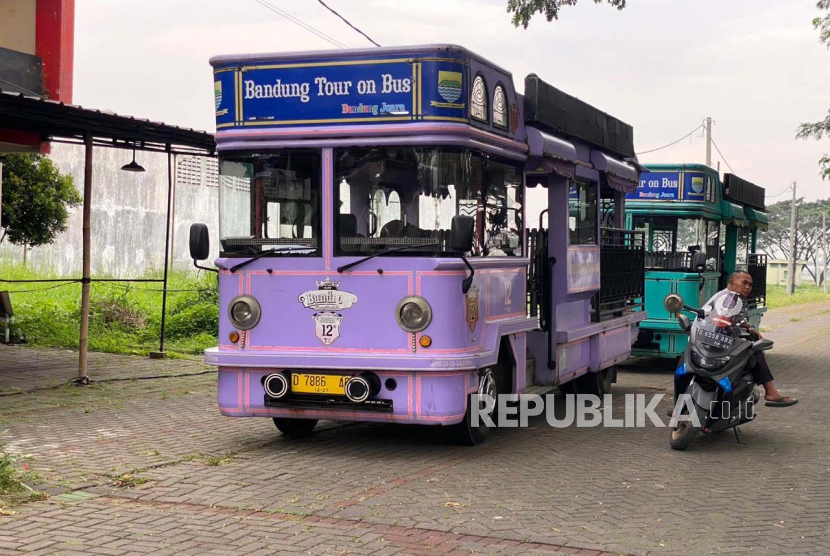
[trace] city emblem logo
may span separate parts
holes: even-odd
[[[312,317],[315,324],[315,336],[325,345],[330,345],[341,336],[341,328],[343,316],[337,312],[352,307],[358,300],[357,296],[349,292],[339,290],[340,282],[327,277],[324,281],[316,281],[317,289],[308,291],[301,294],[297,300],[306,308],[310,308],[318,311]]]
[[[446,102],[453,103],[461,97],[462,91],[462,75],[460,72],[440,71],[438,73],[438,90],[440,95]]]
[[[215,108],[218,112],[222,102],[222,85],[221,81],[215,81],[214,85],[215,103]]]
[[[476,286],[472,286],[465,296],[466,308],[466,320],[471,332],[475,330],[476,325],[479,318],[479,291]]]
[[[343,316],[332,312],[324,312],[322,313],[316,313],[313,317],[315,324],[315,336],[325,345],[330,345],[340,337],[340,332]]]
[[[704,189],[704,177],[691,177],[691,186],[694,192],[698,194],[702,193]]]

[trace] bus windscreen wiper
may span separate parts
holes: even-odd
[[[253,262],[264,257],[280,255],[280,254],[299,251],[314,251],[318,249],[315,247],[288,247],[281,249],[270,249],[262,252],[230,268],[230,272],[232,273],[239,269],[244,267]]]
[[[407,245],[383,250],[355,261],[343,266],[337,268],[337,272],[341,273],[366,261],[378,256],[382,256],[390,253],[413,248],[425,247],[439,245],[438,241],[420,245]]]

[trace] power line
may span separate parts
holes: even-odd
[[[792,189],[792,186],[790,186],[780,193],[775,195],[766,195],[766,197],[772,198],[780,196],[788,192]]]
[[[713,138],[710,138],[712,143],[715,147],[717,151],[721,158],[733,174],[735,173],[731,166],[725,158],[718,147]]]
[[[676,144],[691,136],[699,130],[705,126],[701,124],[690,132],[679,139],[661,147],[645,151],[634,153],[638,155],[642,154],[646,154],[667,148]]]
[[[276,7],[265,0],[254,0],[254,1],[306,30],[334,45],[340,48],[347,48],[345,44],[341,43],[335,39],[316,29]]]
[[[353,29],[359,33],[376,46],[381,48],[381,45],[376,42],[363,32],[352,24],[336,11],[324,3],[323,0],[318,0],[318,2],[339,18]]]

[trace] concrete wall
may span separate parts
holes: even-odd
[[[36,43],[36,4],[35,0],[1,0],[0,5],[0,47],[28,54],[35,55]]]
[[[163,268],[165,236],[167,192],[167,154],[136,152],[136,159],[147,171],[143,173],[121,172],[120,167],[132,160],[132,151],[95,147],[92,202],[92,276],[136,277]],[[189,254],[189,227],[194,222],[203,222],[209,226],[211,237],[211,262],[218,254],[218,182],[215,159],[177,156],[174,176],[176,193],[171,258],[176,269],[194,269]],[[80,206],[71,212],[67,230],[51,245],[29,249],[26,262],[30,267],[52,271],[63,276],[80,276],[82,269],[82,211]],[[83,194],[84,150],[82,146],[53,143],[50,157],[62,172],[73,176],[76,188]],[[4,243],[0,248],[0,276],[3,262],[23,260],[23,248]]]

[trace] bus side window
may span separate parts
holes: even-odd
[[[597,187],[595,183],[589,181],[577,180],[571,183],[569,197],[569,215],[570,245],[596,245],[598,241],[597,235],[598,213]]]

